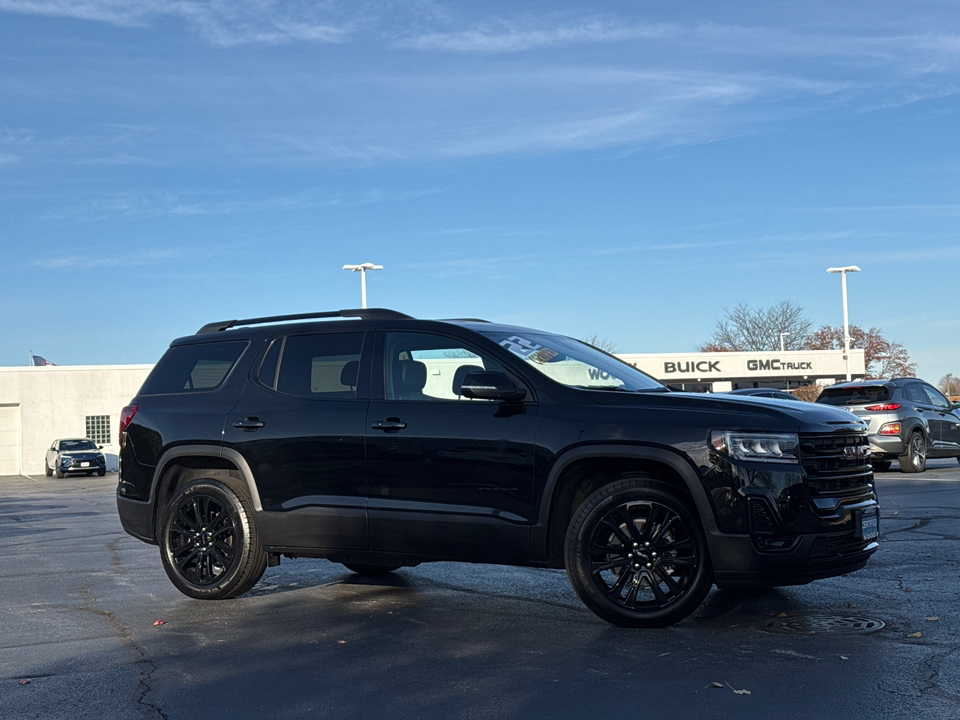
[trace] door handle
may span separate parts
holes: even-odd
[[[233,423],[233,428],[242,429],[246,431],[252,431],[264,427],[265,424],[255,417],[249,417],[241,421]]]
[[[387,420],[375,422],[370,426],[374,429],[378,429],[387,432],[395,432],[407,428],[406,423],[400,421],[396,418],[388,418]]]

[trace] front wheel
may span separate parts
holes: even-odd
[[[884,461],[878,460],[876,461],[872,461],[872,467],[874,472],[885,472],[889,470],[892,464],[891,461]]]
[[[712,571],[704,535],[697,517],[686,502],[668,487],[646,477],[628,476],[600,489],[587,498],[574,515],[568,528],[565,546],[566,568],[574,589],[587,607],[600,617],[614,624],[629,627],[663,627],[677,622],[688,616],[701,604],[712,584]]]
[[[925,438],[922,433],[918,431],[914,431],[911,435],[908,444],[906,455],[899,456],[898,461],[903,472],[910,473],[919,473],[925,471],[927,450]]]
[[[163,513],[158,536],[163,566],[173,584],[184,594],[197,599],[225,599],[246,593],[260,579],[267,565],[267,554],[260,545],[250,506],[240,485],[233,480],[199,479],[191,482],[178,491]]]

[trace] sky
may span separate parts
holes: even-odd
[[[850,324],[877,329],[906,347],[921,377],[934,382],[960,372],[960,5],[952,1],[818,0],[516,2],[312,0],[0,0],[0,366],[26,365],[30,351],[60,365],[153,363],[172,340],[217,320],[359,307],[361,279],[341,266],[369,262],[385,266],[368,274],[368,303],[426,318],[477,317],[609,341],[624,353],[686,352],[706,342],[724,311],[742,303],[756,309],[787,300],[800,306],[814,326],[843,324],[841,282],[827,267],[858,265],[863,271],[848,276]]]

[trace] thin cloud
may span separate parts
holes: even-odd
[[[53,270],[98,268],[111,267],[139,266],[174,260],[185,256],[182,251],[168,249],[147,251],[125,256],[81,256],[77,255],[48,258],[35,261],[33,265],[45,269]]]
[[[277,44],[294,41],[329,43],[344,43],[354,32],[355,22],[338,22],[329,16],[334,5],[330,3],[313,3],[305,1],[281,4],[256,0],[212,0],[206,3],[195,0],[181,0],[173,3],[160,0],[0,0],[0,11],[51,17],[61,17],[98,22],[124,27],[144,27],[163,17],[178,17],[186,22],[212,43],[226,47],[247,44]]]

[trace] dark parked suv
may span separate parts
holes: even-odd
[[[842,383],[825,388],[817,399],[818,403],[842,407],[856,415],[867,424],[872,452],[872,465],[876,471],[885,471],[890,468],[892,460],[897,459],[902,470],[910,474],[925,471],[927,458],[950,457],[960,458],[960,403],[953,403],[933,386],[917,378],[898,378]]]
[[[878,512],[864,424],[848,412],[820,405],[672,392],[635,368],[577,340],[540,331],[473,320],[422,321],[390,310],[368,309],[214,323],[172,343],[121,418],[121,472],[117,495],[120,518],[127,533],[160,546],[161,560],[173,584],[190,597],[217,599],[243,594],[281,557],[327,558],[359,573],[383,573],[429,561],[455,561],[564,568],[583,602],[598,616],[622,626],[663,626],[685,618],[699,605],[713,584],[728,588],[800,584],[858,570],[878,547]]]

